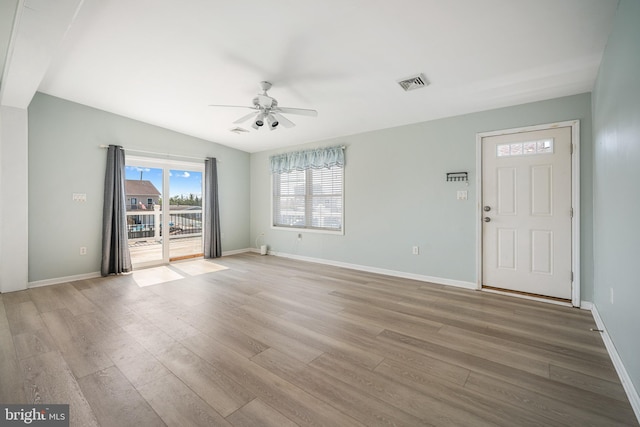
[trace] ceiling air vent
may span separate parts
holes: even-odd
[[[429,84],[428,83],[424,75],[422,73],[417,75],[406,78],[398,81],[398,83],[405,91],[409,91],[425,87]]]

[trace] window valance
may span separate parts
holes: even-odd
[[[335,146],[303,151],[293,152],[276,155],[270,157],[270,165],[272,173],[287,173],[293,171],[300,171],[308,169],[319,169],[344,166],[344,146]]]

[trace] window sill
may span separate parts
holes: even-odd
[[[332,235],[344,235],[344,228],[341,230],[317,229],[313,228],[298,228],[294,227],[278,226],[272,225],[271,228],[273,230],[294,232],[301,233],[327,234]]]

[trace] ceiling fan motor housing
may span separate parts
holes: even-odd
[[[264,81],[260,83],[263,93],[255,96],[252,101],[253,107],[246,107],[235,105],[209,105],[215,107],[221,107],[248,108],[255,111],[240,118],[233,122],[235,124],[242,123],[248,120],[253,119],[251,127],[257,130],[264,125],[265,121],[268,122],[270,130],[274,130],[281,125],[286,128],[293,128],[295,124],[281,114],[295,114],[313,117],[317,116],[317,110],[283,107],[278,107],[278,101],[267,94],[267,92],[271,87],[271,82]]]
[[[258,95],[254,98],[253,99],[253,103],[255,107],[261,109],[265,109],[276,108],[278,103],[275,99],[265,95]]]

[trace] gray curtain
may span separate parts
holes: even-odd
[[[204,219],[205,223],[204,230],[204,258],[216,258],[222,256],[218,195],[217,163],[216,158],[207,158],[205,161],[205,177],[204,188],[205,196]]]
[[[125,158],[124,151],[121,146],[108,145],[104,192],[102,243],[102,256],[101,273],[103,277],[112,274],[119,274],[133,271],[128,247],[125,196]]]

